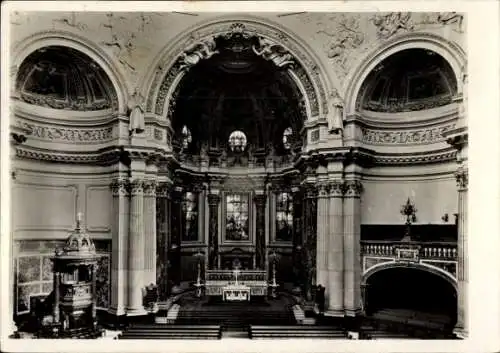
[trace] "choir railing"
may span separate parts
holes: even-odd
[[[410,250],[414,251],[418,258],[423,259],[450,260],[456,260],[457,256],[457,244],[453,242],[420,242],[414,241],[410,242],[392,241],[361,241],[361,249],[362,255],[381,257],[398,257],[398,253],[401,254],[401,251]]]

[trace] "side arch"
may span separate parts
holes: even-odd
[[[384,270],[396,268],[410,268],[425,271],[436,275],[451,284],[456,291],[458,290],[458,286],[457,281],[452,275],[445,271],[437,267],[423,263],[411,263],[391,262],[376,265],[372,267],[363,274],[361,284],[366,285],[370,277],[376,273]]]
[[[17,45],[11,58],[10,66],[11,70],[11,82],[15,82],[18,68],[29,55],[39,49],[50,46],[59,46],[72,48],[86,55],[96,62],[104,71],[109,78],[116,92],[118,101],[118,115],[126,114],[127,110],[128,91],[124,76],[118,69],[119,65],[112,60],[107,54],[96,45],[87,39],[69,32],[59,31],[49,31],[38,33],[23,40]]]
[[[462,48],[457,44],[435,34],[422,32],[410,33],[400,35],[393,38],[382,46],[373,50],[359,60],[350,71],[345,82],[344,93],[345,91],[345,109],[346,117],[356,113],[356,100],[363,83],[372,70],[385,59],[394,54],[403,50],[410,49],[425,49],[433,51],[440,55],[449,63],[455,74],[457,81],[458,94],[463,93],[463,76],[466,72],[467,60],[466,54]]]
[[[310,48],[295,35],[266,19],[249,16],[239,16],[230,15],[200,24],[186,30],[184,35],[173,43],[165,47],[155,59],[143,81],[143,90],[148,98],[146,104],[146,111],[161,115],[169,115],[172,100],[175,96],[176,86],[180,81],[179,77],[182,71],[175,65],[186,47],[206,38],[213,37],[234,31],[238,31],[270,39],[282,46],[293,56],[298,65],[299,69],[293,71],[294,75],[290,75],[294,82],[300,82],[299,90],[306,93],[305,100],[307,115],[309,119],[321,118],[328,113],[327,93],[332,85],[321,61]]]

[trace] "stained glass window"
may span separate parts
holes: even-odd
[[[232,151],[234,151],[239,152],[244,150],[246,146],[247,142],[247,139],[245,135],[242,131],[236,130],[231,133],[229,137],[229,145]]]
[[[231,194],[226,196],[226,240],[236,241],[241,240],[249,240],[249,235],[248,231],[249,227],[249,202],[248,195],[244,194]]]
[[[183,224],[182,241],[198,241],[198,209],[197,194],[192,192],[185,192],[183,196],[182,205]]]
[[[276,208],[276,240],[281,241],[291,241],[293,232],[293,197],[291,193],[286,192],[282,192],[277,195]]]

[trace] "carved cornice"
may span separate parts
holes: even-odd
[[[63,152],[37,149],[26,146],[16,146],[16,157],[18,158],[49,162],[58,163],[79,164],[104,165],[111,165],[119,161],[122,153],[120,149],[105,149],[92,152],[81,153],[75,152]]]
[[[456,181],[458,186],[459,190],[467,190],[468,188],[468,169],[463,167],[460,167],[455,174]]]
[[[375,155],[373,158],[373,164],[378,166],[389,165],[407,166],[412,165],[418,165],[447,162],[456,160],[456,150],[444,150],[442,151],[423,154],[415,154],[407,153],[409,154],[391,155]]]

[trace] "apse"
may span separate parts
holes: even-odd
[[[286,68],[277,66],[271,61],[266,60],[257,54],[258,40],[254,37],[218,37],[216,41],[216,54],[192,67],[181,81],[176,98],[175,111],[172,116],[172,125],[176,134],[178,143],[187,153],[198,154],[203,145],[208,146],[209,151],[220,150],[234,151],[251,149],[253,153],[268,153],[271,148],[276,155],[288,154],[301,141],[300,132],[303,126],[304,115],[301,110],[302,98],[297,86],[292,80]]]
[[[443,106],[451,103],[457,92],[457,80],[452,68],[446,60],[434,51],[422,49],[407,49],[392,55],[384,60],[368,75],[363,84],[357,99],[357,110],[367,111],[393,113],[423,110]]]
[[[16,81],[16,89],[18,98],[27,103],[54,109],[84,111],[93,111],[111,109],[116,110],[118,105],[116,92],[109,78],[101,67],[92,59],[86,55],[69,47],[55,46],[49,46],[35,51],[24,60],[19,69]]]

